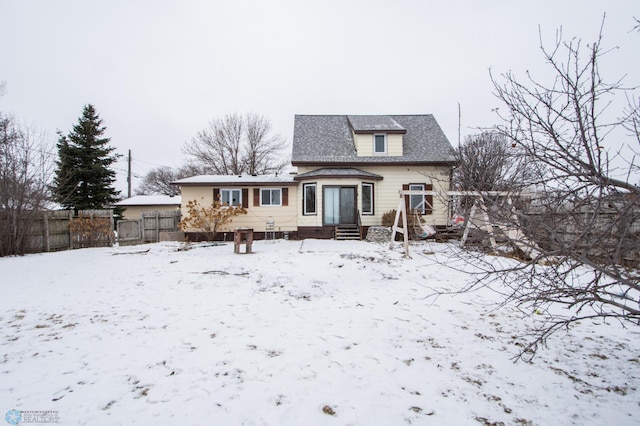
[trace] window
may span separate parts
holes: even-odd
[[[235,206],[238,205],[242,205],[242,193],[241,189],[220,189],[221,200],[222,204],[231,205]]]
[[[374,134],[373,137],[373,151],[374,155],[379,155],[386,154],[387,152],[387,139],[385,134]]]
[[[316,207],[316,183],[312,183],[308,184],[303,184],[303,215],[313,215],[317,214]]]
[[[413,212],[413,210],[417,210],[418,214],[427,215],[433,214],[433,195],[410,194],[407,201],[406,207],[408,211]],[[433,191],[433,184],[423,184],[415,183],[413,184],[403,184],[403,190],[422,191]]]
[[[411,211],[416,210],[421,214],[424,214],[425,210],[425,202],[424,204],[425,199],[424,195],[410,195],[410,203],[409,207]],[[424,191],[426,186],[423,184],[409,184],[409,190]]]
[[[282,200],[281,188],[274,189],[266,188],[262,188],[260,192],[260,206],[281,206],[282,204],[281,200]]]
[[[373,201],[373,183],[362,183],[361,198],[362,196],[362,214],[372,215],[374,214]]]

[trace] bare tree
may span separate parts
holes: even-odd
[[[48,150],[41,136],[31,129],[17,124],[14,118],[0,114],[0,256],[13,255],[23,255],[29,248],[28,234],[33,221],[48,202],[48,184],[53,167]]]
[[[454,171],[453,178],[454,187],[458,190],[465,191],[518,191],[538,181],[534,168],[527,158],[507,137],[500,133],[487,131],[475,135],[467,136],[462,144],[456,151],[457,166]]]
[[[282,160],[284,152],[284,143],[280,135],[271,135],[271,123],[266,117],[254,114],[230,114],[222,118],[212,120],[207,128],[199,132],[193,140],[184,147],[184,151],[189,157],[191,163],[201,166],[207,173],[226,175],[247,173],[254,174],[276,173],[282,170],[287,162]]]
[[[266,117],[258,114],[250,113],[245,116],[245,127],[246,143],[243,158],[243,162],[245,165],[245,172],[249,174],[270,174],[280,172],[285,168],[288,163],[288,159],[283,157],[282,153],[285,151],[285,140],[279,135],[272,135],[271,123]]]
[[[602,28],[595,43],[583,45],[580,39],[563,40],[560,31],[551,49],[545,48],[541,38],[541,51],[555,78],[545,85],[529,74],[523,81],[510,72],[492,79],[496,95],[508,108],[508,114],[495,130],[535,164],[541,174],[533,200],[516,209],[510,204],[494,202],[492,207],[511,229],[518,227],[523,233],[503,235],[505,239],[516,238],[530,246],[522,262],[494,262],[468,251],[464,256],[472,257],[480,272],[469,290],[487,285],[505,295],[504,303],[514,303],[529,317],[536,312],[537,325],[532,331],[530,343],[521,355],[533,356],[537,348],[549,335],[578,321],[593,318],[616,318],[627,324],[637,324],[640,320],[640,276],[637,269],[640,258],[640,188],[631,181],[640,174],[636,157],[640,145],[639,118],[640,106],[631,89],[625,88],[619,80],[609,84],[600,74],[599,62],[609,51],[602,48]],[[627,105],[614,117],[612,108],[621,100]]]
[[[539,181],[539,173],[535,163],[504,135],[494,131],[484,131],[484,132],[466,137],[464,141],[456,150],[456,164],[452,177],[453,187],[458,191],[503,191],[518,192],[532,185]],[[474,197],[464,196],[457,199],[455,210],[467,220],[474,201]]]
[[[180,190],[178,186],[172,184],[175,180],[207,173],[201,166],[188,163],[178,168],[174,168],[167,166],[161,166],[150,171],[145,175],[142,182],[136,191],[138,195],[144,195],[157,194],[173,196],[180,195]]]

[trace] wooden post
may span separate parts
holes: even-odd
[[[460,245],[463,248],[468,237],[469,232],[470,228],[473,224],[473,222],[476,218],[476,213],[479,205],[481,212],[481,219],[483,223],[479,228],[485,230],[489,235],[489,240],[492,248],[496,249],[497,243],[496,245],[495,235],[492,222],[490,220],[487,210],[487,208],[482,198],[474,198],[474,200],[467,222]]]
[[[73,249],[74,248],[73,241],[73,235],[72,230],[71,223],[73,219],[73,214],[74,214],[73,210],[68,210],[69,214],[68,219],[68,223],[69,243],[69,249]]]
[[[111,246],[115,245],[115,236],[114,232],[115,228],[115,222],[114,218],[113,211],[112,209],[109,210],[110,224],[110,238]]]
[[[155,224],[154,234],[155,241],[153,242],[159,242],[159,213],[157,209],[155,212],[154,219],[155,217]]]
[[[460,247],[464,247],[465,244],[468,237],[470,226],[474,217],[475,217],[476,205],[476,199],[474,198],[470,212],[469,216],[466,220],[466,224],[462,239],[460,243]]]
[[[405,253],[405,257],[409,257],[408,230],[408,223],[407,218],[405,201],[404,197],[405,197],[404,191],[400,191],[400,197],[399,202],[395,217],[394,224],[392,227],[392,234],[390,244],[390,248],[393,248],[394,243],[396,234],[398,232],[402,233],[403,235]],[[403,227],[401,230],[398,226],[400,215],[402,216]]]
[[[396,213],[392,227],[392,234],[390,244],[390,248],[393,248],[394,243],[396,234],[398,231],[397,225],[399,221],[399,219],[401,212],[401,207],[399,203],[397,210],[396,208]],[[400,203],[402,203],[402,196],[401,199]]]
[[[245,253],[252,253],[253,232],[253,228],[236,228],[234,231],[234,254],[241,254],[240,245],[245,243]]]
[[[44,211],[43,216],[43,228],[44,236],[43,234],[44,241],[43,241],[45,246],[44,248],[46,252],[50,252],[50,237],[49,230],[48,213]]]
[[[482,219],[484,222],[484,228],[489,234],[489,240],[492,248],[494,249],[497,247],[493,225],[489,217],[487,207],[482,198],[479,203],[481,203]]]

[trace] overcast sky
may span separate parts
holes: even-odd
[[[0,98],[0,110],[48,133],[51,144],[55,144],[57,130],[68,133],[88,102],[95,106],[118,153],[125,155],[132,149],[134,175],[139,176],[160,165],[179,166],[183,161],[182,147],[212,119],[234,112],[257,112],[270,118],[276,132],[292,141],[294,114],[433,114],[454,146],[458,141],[458,107],[460,103],[462,137],[498,121],[492,110],[500,105],[493,95],[489,69],[496,75],[509,71],[523,76],[526,69],[542,77],[546,72],[539,48],[539,26],[544,39],[552,44],[557,28],[563,27],[564,36],[595,40],[605,12],[604,47],[620,47],[607,57],[602,71],[611,81],[625,75],[627,85],[640,85],[640,34],[632,31],[635,17],[640,18],[640,0],[435,1],[375,0],[270,1],[144,0],[0,0],[0,80],[7,83],[7,94]],[[126,196],[125,157],[116,164],[119,175],[117,187]],[[134,190],[141,179],[134,178]]]

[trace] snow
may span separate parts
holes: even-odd
[[[251,184],[278,183],[285,184],[294,182],[295,175],[290,174],[254,175],[250,175],[245,174],[241,175],[200,175],[181,179],[172,183],[179,186],[186,185],[213,184],[227,184],[234,185]]]
[[[181,196],[155,195],[138,195],[123,200],[116,203],[116,205],[121,206],[133,206],[156,205],[181,205]]]
[[[113,425],[117,424],[262,425],[383,425],[414,424],[441,425],[491,424],[538,425],[630,425],[639,423],[640,345],[637,329],[624,329],[618,323],[584,322],[553,337],[530,363],[513,361],[537,315],[523,317],[513,306],[494,310],[495,294],[487,290],[454,296],[429,297],[436,289],[460,289],[470,277],[441,264],[452,261],[452,245],[425,242],[411,247],[412,258],[404,258],[401,249],[361,241],[254,241],[254,254],[233,254],[233,245],[193,244],[188,251],[183,243],[162,243],[131,247],[96,248],[0,259],[3,307],[0,313],[0,400],[2,409],[56,411],[62,424]]]

